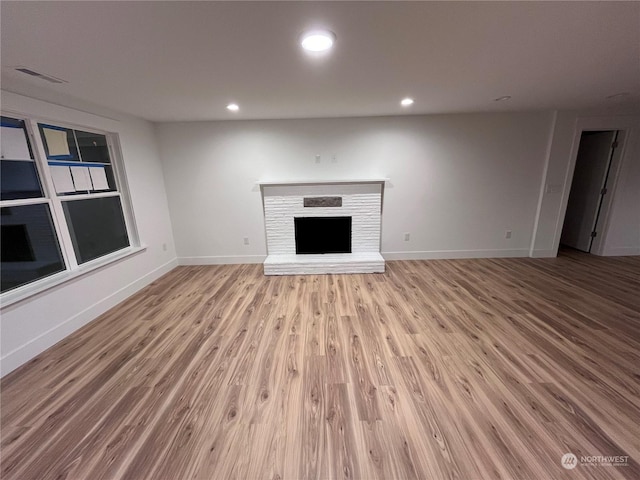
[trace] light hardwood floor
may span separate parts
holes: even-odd
[[[386,274],[264,277],[261,265],[179,267],[2,380],[1,479],[144,479],[183,480],[344,478],[349,479],[640,479],[640,257],[604,258],[566,252],[556,259],[489,259],[388,262]],[[561,467],[560,458],[566,452],[582,455],[629,455],[627,467],[581,465],[571,471]]]

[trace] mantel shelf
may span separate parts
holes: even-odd
[[[390,180],[389,178],[381,178],[365,178],[343,179],[329,179],[285,180],[260,180],[256,182],[257,185],[262,186],[293,185],[311,185],[334,184],[372,183],[384,183]]]

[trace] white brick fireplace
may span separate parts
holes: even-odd
[[[362,180],[315,182],[260,182],[263,199],[268,255],[264,263],[264,274],[272,275],[343,273],[369,273],[384,272],[384,260],[380,253],[382,195],[385,178],[384,179]],[[304,217],[351,217],[351,253],[296,254],[296,219]]]

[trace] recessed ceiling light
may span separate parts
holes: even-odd
[[[229,103],[226,108],[230,111],[231,111],[235,112],[239,110],[239,106],[238,105],[234,103]]]
[[[512,97],[508,95],[504,96],[502,96],[495,99],[493,100],[497,102],[510,100]]]
[[[307,51],[312,52],[324,52],[331,49],[336,39],[336,37],[334,33],[327,30],[313,30],[315,31],[310,31],[303,34],[300,41],[301,46]]]
[[[412,105],[414,102],[415,101],[411,98],[404,98],[401,102],[400,101],[401,105],[406,107]]]

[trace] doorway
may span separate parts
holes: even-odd
[[[604,219],[609,198],[612,192],[612,166],[615,160],[615,154],[621,139],[621,132],[616,130],[607,130],[603,131],[583,131],[581,137],[560,242],[561,244],[584,252],[591,253],[597,240],[598,235],[602,236],[604,227]]]

